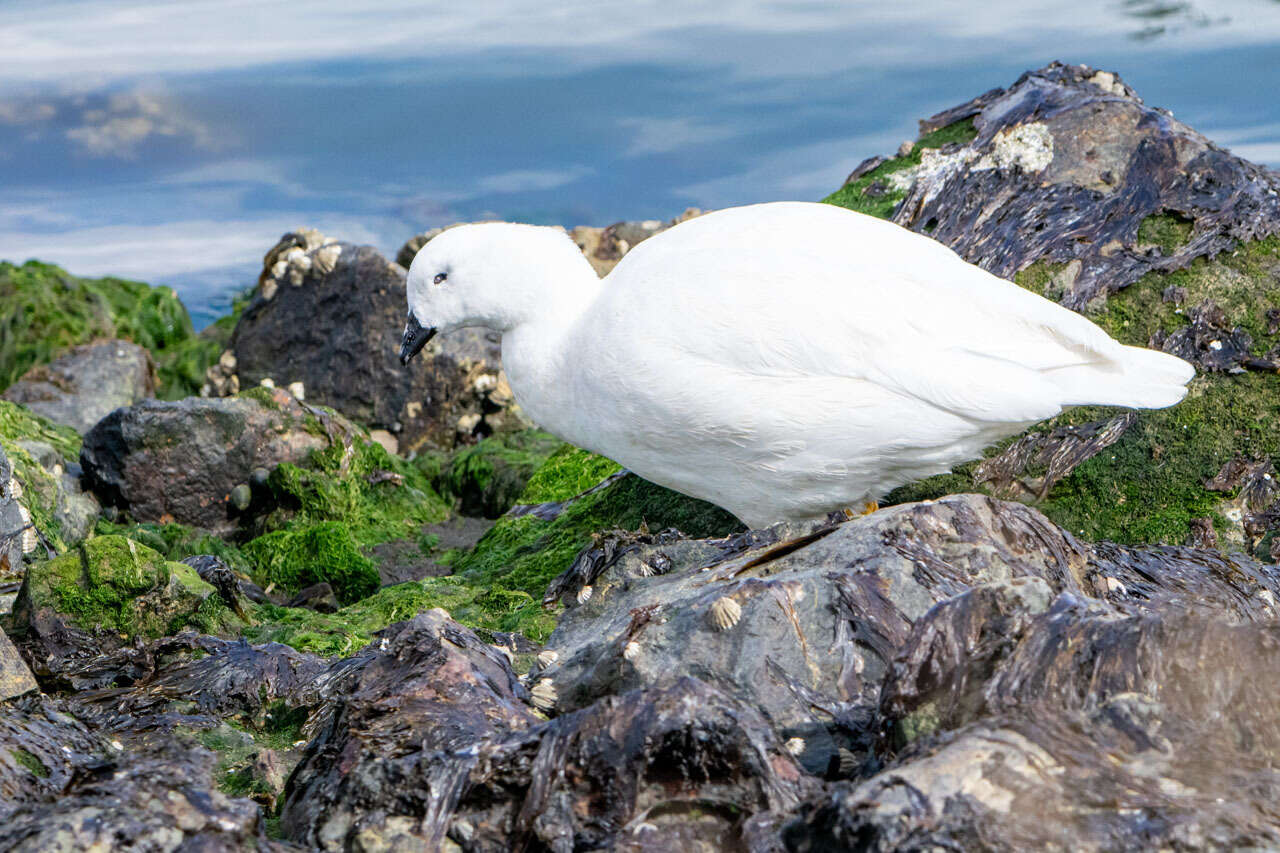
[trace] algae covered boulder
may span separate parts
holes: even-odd
[[[20,577],[15,558],[24,553],[31,559],[62,551],[69,544],[83,539],[91,530],[97,515],[97,503],[81,492],[76,461],[82,440],[71,428],[57,425],[17,404],[0,399],[0,526],[0,555],[8,555],[6,570],[4,557],[0,557],[0,579]]]
[[[1036,502],[1054,521],[1089,538],[1133,543],[1221,541],[1269,559],[1277,518],[1269,467],[1280,452],[1280,373],[1280,176],[1222,150],[1163,110],[1148,106],[1115,73],[1056,63],[921,122],[921,137],[895,157],[868,160],[826,201],[884,217],[946,243],[962,257],[1088,316],[1123,343],[1162,349],[1192,361],[1200,371],[1185,401],[1174,408],[1126,415],[1093,406],[1073,409],[956,472],[902,488],[889,497],[894,503],[971,490]]]
[[[165,560],[160,554],[123,536],[96,536],[58,558],[29,564],[13,610],[14,631],[31,653],[37,668],[55,672],[65,664],[64,658],[89,656],[137,638],[154,638],[170,635],[189,625],[211,633],[222,630],[234,622],[211,585],[200,579],[194,567]]]
[[[33,260],[19,266],[0,261],[0,302],[6,309],[0,320],[0,391],[10,385],[31,368],[51,362],[69,348],[101,339],[124,339],[147,349],[157,364],[159,393],[166,397],[178,397],[197,392],[206,368],[220,351],[214,338],[219,330],[197,336],[186,310],[172,289],[111,277],[93,279],[74,276],[56,266]]]
[[[247,484],[254,469],[270,470],[283,461],[301,461],[314,449],[329,446],[325,423],[338,430],[352,429],[339,418],[328,418],[323,425],[320,416],[286,392],[264,390],[256,396],[206,399],[190,398],[175,402],[153,400],[113,411],[85,436],[81,457],[85,480],[104,503],[140,521],[163,522],[171,521],[217,531],[227,531],[234,527],[237,508],[232,500],[236,487]]]
[[[456,499],[462,515],[498,518],[517,502],[530,479],[546,459],[562,445],[560,440],[540,430],[531,429],[512,433],[493,435],[472,446],[462,448],[450,456],[437,478],[445,495]]]
[[[78,346],[48,364],[34,367],[3,392],[3,396],[54,422],[71,427],[82,435],[107,414],[118,407],[131,405],[154,395],[156,388],[155,368],[147,349],[127,341],[107,340]]]

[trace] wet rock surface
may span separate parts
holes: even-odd
[[[269,469],[285,461],[300,462],[314,449],[328,446],[324,425],[312,409],[284,390],[264,391],[261,398],[189,398],[177,402],[149,401],[112,412],[86,435],[80,458],[85,482],[107,506],[112,506],[139,521],[177,522],[217,531],[227,531],[235,526],[236,509],[231,502],[232,491],[248,482],[254,469]],[[342,430],[341,419],[327,418],[326,422]]]
[[[37,414],[84,434],[103,417],[118,407],[129,406],[155,395],[157,381],[155,368],[148,350],[130,341],[109,340],[79,346],[48,364],[33,368],[3,392],[4,399],[21,404]]]
[[[406,311],[405,269],[384,259],[374,248],[335,241],[311,230],[286,234],[266,256],[256,295],[241,317],[209,393],[226,393],[270,379],[280,388],[300,383],[307,401],[326,405],[369,427],[389,431],[403,454],[425,447],[449,448],[497,432],[522,426],[501,369],[500,348],[496,333],[465,329],[432,342],[422,358],[406,369],[400,365],[397,352]]]
[[[927,149],[917,164],[888,173],[886,160],[869,161],[853,173],[845,189],[869,203],[868,191],[877,188],[874,198],[900,198],[892,208],[892,220],[944,242],[968,260],[1006,279],[1039,260],[1063,267],[1047,294],[1072,308],[1099,307],[1109,294],[1130,284],[1149,271],[1182,269],[1198,257],[1217,255],[1243,241],[1258,239],[1280,231],[1280,176],[1228,153],[1163,110],[1148,106],[1116,74],[1079,65],[1055,64],[1025,74],[1007,89],[996,89],[921,122],[922,135],[967,124],[972,130],[937,148]],[[1159,215],[1186,237],[1175,247],[1143,232],[1143,221]]]

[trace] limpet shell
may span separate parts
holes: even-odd
[[[544,712],[549,712],[555,709],[557,698],[557,691],[551,679],[545,678],[538,681],[531,691],[532,704],[538,709]]]
[[[738,624],[742,612],[741,607],[734,599],[723,596],[714,601],[709,610],[709,619],[713,628],[720,631],[731,629]]]
[[[577,604],[584,604],[590,600],[593,594],[593,587],[590,585],[584,585],[577,594],[576,598]]]

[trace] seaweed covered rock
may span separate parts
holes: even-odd
[[[230,342],[230,356],[224,360],[237,379],[223,377],[208,387],[211,394],[222,388],[248,387],[268,378],[281,387],[299,382],[308,400],[322,403],[367,426],[392,432],[402,453],[429,446],[448,448],[492,433],[521,426],[501,368],[497,336],[467,329],[444,337],[426,350],[430,357],[406,370],[398,361],[397,348],[406,308],[405,271],[370,247],[338,242],[310,230],[287,234],[267,254],[256,297],[244,310]]]
[[[113,411],[85,436],[81,457],[85,480],[102,501],[139,521],[180,523],[222,532],[233,529],[238,509],[231,500],[236,487],[248,483],[254,469],[270,470],[282,462],[300,462],[314,449],[330,446],[326,429],[352,431],[342,419],[316,413],[285,391],[264,391],[255,396],[207,399],[192,398],[171,402],[153,400]]]
[[[532,697],[517,681],[504,656],[436,610],[388,630],[378,648],[357,656],[327,688],[332,698],[320,717],[319,732],[288,784],[282,816],[288,838],[325,849],[436,849],[448,840],[466,850],[504,850],[533,844],[555,850],[641,843],[652,849],[685,849],[696,843],[720,850],[740,844],[746,817],[761,811],[790,809],[808,789],[798,768],[755,711],[690,678],[665,690],[635,693],[601,703],[581,713],[544,723],[524,703]]]
[[[1279,780],[1271,757],[1280,746],[1280,724],[1273,682],[1259,675],[1274,668],[1280,644],[1274,620],[1237,622],[1216,615],[1173,608],[1126,618],[1103,604],[1065,594],[1051,603],[1006,589],[980,588],[938,607],[917,623],[903,655],[885,684],[883,713],[895,735],[884,754],[891,766],[862,783],[842,785],[804,807],[783,834],[790,850],[967,848],[996,842],[1014,849],[1109,849],[1168,848],[1210,850],[1272,847],[1280,841],[1272,810]]]
[[[125,339],[147,349],[157,364],[159,394],[166,397],[181,397],[198,391],[204,372],[220,351],[211,334],[195,334],[187,311],[172,289],[111,277],[96,279],[75,277],[56,266],[33,261],[17,266],[0,261],[0,303],[7,307],[0,321],[0,390],[8,386],[33,367],[49,363],[69,348],[99,339]]]
[[[190,623],[212,633],[227,627],[232,618],[212,586],[200,579],[195,569],[185,564],[166,561],[156,552],[121,536],[97,536],[58,558],[29,564],[13,609],[14,634],[25,646],[39,675],[55,674],[70,666],[72,661],[91,657],[137,638],[156,638],[171,634]]]
[[[826,201],[887,218],[940,240],[968,260],[1085,314],[1125,344],[1163,349],[1189,359],[1201,370],[1184,403],[1170,409],[1123,415],[1098,407],[1075,408],[991,453],[989,459],[896,491],[890,502],[925,499],[962,491],[978,491],[1035,502],[1056,522],[1089,538],[1134,543],[1206,541],[1206,531],[1225,544],[1268,558],[1280,513],[1266,488],[1262,466],[1280,455],[1280,419],[1272,402],[1280,392],[1280,294],[1275,273],[1280,263],[1280,176],[1222,150],[1165,111],[1148,106],[1112,72],[1055,63],[921,122],[921,137],[895,157],[869,159]],[[1218,478],[1241,462],[1258,480]]]
[[[109,340],[78,346],[48,364],[34,367],[4,391],[3,398],[23,405],[33,412],[59,424],[71,427],[83,435],[106,414],[119,407],[132,405],[154,395],[156,387],[155,368],[147,349],[127,341]]]
[[[443,494],[456,500],[463,515],[498,518],[517,502],[533,474],[563,442],[541,430],[532,429],[492,436],[453,454],[437,476]]]
[[[24,553],[30,559],[59,552],[88,535],[98,515],[98,504],[81,490],[77,458],[81,445],[81,437],[68,427],[59,426],[15,403],[0,400],[0,582],[20,578],[20,568],[16,558]]]
[[[80,707],[38,697],[0,706],[0,791],[0,847],[12,851],[153,850],[197,849],[282,851],[290,849],[267,838],[260,808],[250,800],[232,798],[217,790],[213,776],[215,756],[189,739],[166,735],[130,738],[126,748],[118,733],[87,727],[77,719]]]

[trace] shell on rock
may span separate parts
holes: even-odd
[[[551,650],[542,650],[535,658],[540,669],[546,669],[558,662],[559,658],[558,652]]]
[[[712,627],[720,631],[731,629],[738,624],[742,612],[741,607],[734,599],[723,596],[713,601],[708,614]]]
[[[633,640],[626,643],[623,649],[622,654],[623,658],[629,661],[635,660],[640,654],[642,650],[640,644]]]
[[[19,504],[18,506],[20,518],[23,524],[20,549],[24,555],[35,551],[39,542],[37,534],[30,515],[26,507]]]
[[[23,491],[21,483],[15,478],[11,477],[7,485],[8,497],[14,500],[20,500],[23,495]]]
[[[576,600],[578,604],[584,604],[590,600],[593,594],[593,587],[590,585],[584,585],[579,591],[576,596]]]
[[[853,775],[858,767],[858,761],[855,755],[848,749],[841,747],[837,750],[838,758],[838,762],[837,773],[842,777],[848,777]]]
[[[788,752],[794,756],[800,755],[806,749],[806,744],[803,738],[797,737],[793,737],[786,741],[785,746]]]
[[[539,680],[531,690],[531,697],[534,706],[545,713],[554,710],[557,700],[557,691],[551,679],[544,678]]]

